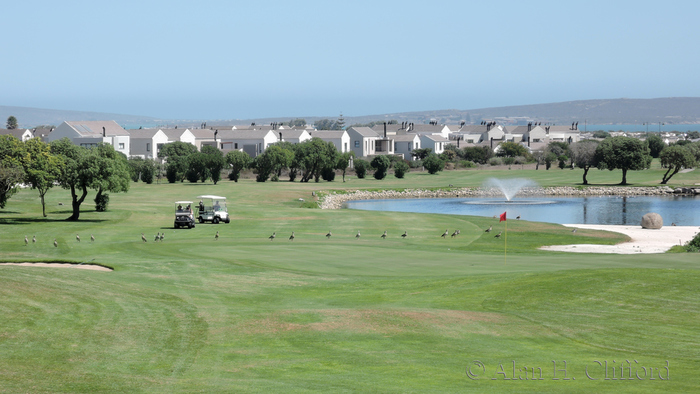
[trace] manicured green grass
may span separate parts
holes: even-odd
[[[443,172],[435,176],[413,172],[404,180],[351,179],[345,183],[259,183],[249,180],[214,184],[134,185],[128,194],[112,194],[109,212],[95,213],[90,200],[84,204],[79,223],[67,222],[69,198],[66,190],[54,189],[47,194],[47,219],[42,218],[38,195],[29,189],[14,195],[0,215],[0,250],[4,261],[62,261],[99,263],[116,268],[113,272],[8,266],[0,267],[0,392],[288,392],[293,391],[358,392],[694,392],[699,390],[700,347],[697,254],[631,255],[588,255],[538,251],[541,244],[617,243],[626,237],[610,233],[580,230],[576,235],[558,225],[520,221],[508,221],[508,254],[504,255],[505,240],[483,232],[490,224],[498,231],[505,225],[491,218],[302,208],[301,198],[312,202],[311,191],[419,187],[478,186],[488,177],[528,177],[545,186],[580,184],[580,170],[476,170]],[[202,193],[227,195],[232,224],[202,224],[193,229],[172,230],[174,200],[194,198]],[[617,378],[624,359],[643,377],[642,367],[664,368],[669,360],[671,381],[653,380],[607,380],[597,361],[616,367]],[[659,168],[627,175],[633,185],[658,185]],[[619,171],[594,171],[589,176],[590,183],[613,184],[620,182]],[[476,359],[485,365],[486,374],[474,381],[464,372]],[[697,172],[674,176],[679,185],[700,183]],[[560,370],[566,360],[568,380],[553,380],[553,359]],[[457,238],[440,239],[445,228],[462,230]],[[532,381],[531,368],[542,368],[543,380]],[[24,245],[24,236],[37,235],[37,244]],[[164,243],[152,242],[155,232],[165,232]],[[511,379],[513,359],[516,364],[516,382]]]

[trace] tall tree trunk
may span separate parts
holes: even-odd
[[[622,172],[623,175],[621,185],[626,185],[627,183],[626,177],[627,173],[627,169],[623,167]]]
[[[87,187],[83,186],[80,199],[78,198],[76,193],[75,186],[71,186],[72,206],[73,214],[66,220],[71,221],[75,221],[79,220],[80,212],[80,206],[84,200],[87,195]]]
[[[45,192],[42,193],[40,190],[40,196],[42,207],[42,209],[43,217],[47,217],[45,209],[45,202],[44,195],[45,197]]]
[[[590,167],[586,166],[584,167],[583,180],[583,184],[586,185],[588,184],[587,178],[587,174]]]

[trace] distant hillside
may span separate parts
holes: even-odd
[[[50,125],[59,126],[63,121],[78,120],[115,120],[119,125],[151,124],[155,125],[162,122],[162,121],[152,117],[94,112],[44,109],[26,107],[0,106],[0,128],[4,128],[6,119],[10,116],[16,116],[20,128],[30,128],[42,125]]]
[[[345,117],[346,125],[395,119],[399,122],[429,123],[432,119],[441,124],[457,124],[462,121],[477,124],[484,120],[496,119],[502,122],[524,122],[528,120],[561,124],[568,124],[575,121],[591,124],[636,124],[662,122],[678,124],[683,123],[700,123],[700,98],[623,99],[610,99],[588,100],[541,104],[461,110],[451,109],[445,110],[421,111]],[[254,122],[265,124],[276,121],[289,121],[289,118],[266,118],[264,119],[249,119],[236,121],[242,124]],[[309,123],[325,117],[309,117],[298,116]],[[337,114],[325,118],[336,119]]]
[[[441,124],[457,124],[462,121],[476,125],[483,120],[496,120],[500,123],[524,123],[528,121],[549,122],[559,124],[569,124],[576,121],[591,124],[635,124],[663,122],[670,124],[691,124],[700,123],[700,97],[685,98],[624,99],[610,99],[586,100],[541,104],[461,110],[452,109],[395,113],[359,116],[345,116],[346,125],[392,120],[425,123],[435,120]],[[57,125],[66,120],[113,120],[122,125],[138,125],[151,126],[167,124],[172,125],[178,124],[184,127],[198,127],[204,121],[211,125],[249,124],[255,122],[259,124],[268,124],[272,122],[287,122],[294,118],[304,118],[310,124],[319,119],[337,119],[337,114],[321,117],[293,116],[250,119],[206,120],[163,120],[151,117],[93,112],[70,111],[17,107],[0,106],[0,119],[2,123],[11,115],[16,117],[21,127],[29,128],[40,125]]]

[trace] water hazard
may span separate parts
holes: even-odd
[[[665,225],[700,225],[700,196],[633,196],[549,197],[537,198],[516,198],[508,202],[503,198],[463,198],[433,199],[396,199],[351,201],[346,203],[347,208],[367,210],[483,216],[490,217],[506,212],[509,219],[514,219],[518,216],[525,220],[565,224],[639,225],[644,214],[654,212],[661,215]]]

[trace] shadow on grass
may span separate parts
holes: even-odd
[[[71,222],[64,218],[0,218],[0,225],[18,225],[22,224],[45,223]],[[71,221],[78,223],[82,222],[87,223],[101,223],[107,221],[102,219],[80,219],[76,221]]]

